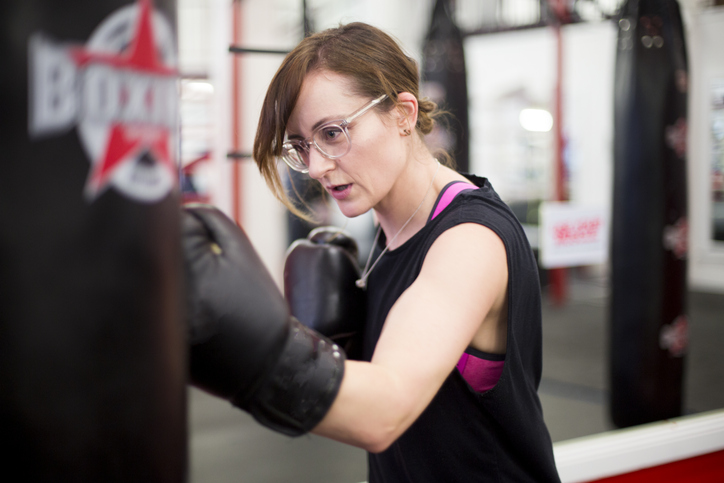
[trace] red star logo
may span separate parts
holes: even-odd
[[[86,192],[94,198],[109,182],[115,170],[124,163],[135,160],[138,155],[147,152],[176,178],[176,170],[169,147],[170,133],[167,127],[137,123],[133,124],[115,122],[110,125],[109,139],[101,159],[93,164],[86,186]],[[116,55],[88,51],[82,48],[72,49],[72,55],[76,63],[81,67],[91,63],[102,63],[110,65],[117,69],[169,77],[176,77],[177,73],[176,69],[164,65],[154,42],[154,35],[151,14],[151,0],[138,0],[140,11],[136,25],[134,37],[126,50]],[[145,102],[153,102],[152,93],[147,93]],[[121,95],[121,102],[128,102],[129,95]]]

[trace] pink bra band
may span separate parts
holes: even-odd
[[[456,366],[458,370],[474,391],[479,392],[487,391],[493,388],[498,381],[502,373],[504,366],[504,361],[492,361],[483,359],[464,353]]]

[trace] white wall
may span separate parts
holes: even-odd
[[[524,131],[517,116],[522,108],[537,107],[553,112],[556,66],[556,40],[552,29],[535,29],[467,38],[465,45],[471,115],[471,169],[478,174],[489,177],[501,196],[508,201],[523,199],[550,199],[553,192],[553,131],[546,133],[531,133]],[[613,72],[616,30],[612,21],[568,26],[562,29],[563,50],[563,133],[566,140],[566,159],[570,172],[570,200],[578,203],[610,207],[612,192],[612,138]]]
[[[470,112],[470,171],[478,175],[487,177],[504,200],[509,201],[528,199],[548,199],[552,191],[552,157],[553,133],[528,133],[521,127],[518,117],[521,109],[531,107],[542,108],[552,113],[555,78],[555,42],[552,30],[548,29],[529,30],[471,37],[465,40],[466,67],[468,71],[468,89]]]
[[[613,156],[613,102],[615,50],[617,31],[614,22],[572,25],[563,30],[565,44],[564,57],[564,130],[568,139],[569,160],[571,172],[571,199],[582,204],[591,204],[610,207],[612,196]]]
[[[686,26],[689,56],[690,78],[688,149],[689,172],[688,170],[690,227],[689,278],[691,287],[709,291],[724,292],[724,242],[713,242],[711,235],[711,214],[712,210],[710,168],[712,146],[710,121],[711,117],[711,87],[715,80],[724,81],[724,58],[722,47],[724,43],[724,7],[719,7],[692,11],[686,16],[690,23]]]

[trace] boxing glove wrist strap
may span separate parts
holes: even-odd
[[[307,433],[317,425],[327,413],[337,395],[344,373],[345,353],[337,345],[292,318],[287,342],[277,363],[263,383],[251,396],[242,401],[232,401],[235,405],[251,413],[259,423],[274,430],[290,436],[297,436]]]

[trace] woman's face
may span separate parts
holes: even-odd
[[[342,213],[348,217],[354,217],[369,211],[387,196],[404,165],[404,147],[395,115],[399,111],[393,110],[389,113],[381,113],[376,109],[372,109],[352,122],[347,128],[351,139],[351,148],[347,154],[338,159],[328,159],[312,146],[309,155],[309,176],[318,181],[336,201]],[[372,100],[353,95],[349,78],[327,71],[314,71],[306,77],[296,104],[287,123],[287,138],[310,138],[314,128],[326,122],[344,119]]]

